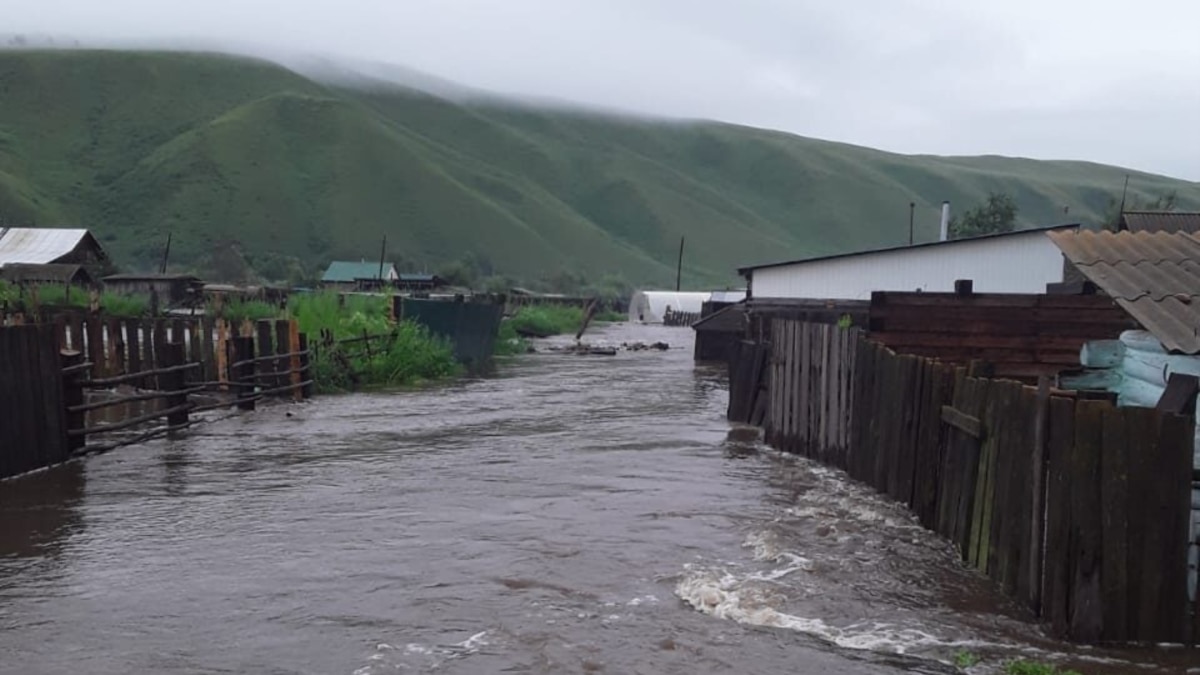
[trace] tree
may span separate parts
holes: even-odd
[[[993,193],[989,194],[986,202],[966,211],[960,216],[953,216],[949,223],[949,237],[955,239],[1008,232],[1015,230],[1018,209],[1012,197],[1006,193]]]

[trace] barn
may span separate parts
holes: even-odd
[[[1024,230],[962,239],[938,241],[905,246],[743,267],[738,271],[747,281],[750,296],[754,298],[869,300],[873,291],[953,292],[955,280],[973,279],[975,292],[984,293],[1045,293],[1048,284],[1062,283],[1064,273],[1063,255],[1047,233],[1079,229],[1077,223]]]

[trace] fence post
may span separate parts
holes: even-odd
[[[237,409],[244,411],[255,411],[254,389],[255,377],[255,365],[253,361],[255,352],[254,338],[249,336],[234,337],[228,342],[231,352],[229,359],[230,363],[230,379],[236,389]]]
[[[164,344],[161,348],[160,356],[163,366],[168,368],[182,366],[185,362],[185,346],[182,342],[174,341]],[[182,392],[185,388],[185,374],[183,370],[177,370],[160,375],[160,384],[163,390],[169,392]],[[173,427],[187,424],[189,416],[187,408],[183,408],[167,415],[167,422],[169,426]],[[178,408],[187,404],[187,394],[176,393],[166,398],[166,404],[168,408]]]
[[[293,401],[299,401],[304,398],[300,386],[304,379],[301,369],[300,348],[300,335],[296,319],[286,321],[287,351],[291,355],[286,365],[291,374],[286,378],[292,388]]]
[[[274,325],[272,320],[263,319],[258,321],[255,326],[257,338],[255,348],[257,357],[269,357],[276,353],[274,347]],[[278,361],[275,359],[259,360],[256,364],[259,377],[258,381],[264,390],[277,388],[278,384]]]
[[[301,353],[299,362],[301,371],[300,376],[300,381],[306,383],[300,388],[302,398],[307,399],[312,397],[312,385],[311,358],[308,352],[309,348],[308,337],[306,333],[298,333],[298,349]]]
[[[85,401],[84,389],[82,385],[83,377],[83,371],[75,368],[84,362],[83,352],[63,350],[60,353],[62,367],[73,369],[63,376],[63,397],[65,418],[68,431],[86,428],[86,412],[80,411],[71,411],[71,407],[81,406]],[[68,455],[72,455],[86,446],[86,439],[85,435],[67,435],[67,449]]]
[[[1034,443],[1031,468],[1032,496],[1028,568],[1030,588],[1030,607],[1037,616],[1042,616],[1041,599],[1044,541],[1042,529],[1045,514],[1045,500],[1046,448],[1049,432],[1049,396],[1050,382],[1047,376],[1043,375],[1038,377],[1036,408],[1033,433]]]

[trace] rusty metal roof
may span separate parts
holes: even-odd
[[[1127,211],[1122,214],[1122,221],[1123,229],[1133,232],[1183,232],[1193,234],[1200,233],[1200,212],[1156,211]]]
[[[25,228],[0,228],[0,265],[11,263],[40,264],[52,263],[75,250],[80,243],[91,236],[87,229]]]
[[[1183,232],[1125,232],[1059,231],[1048,234],[1064,254],[1083,274],[1117,302],[1172,353],[1200,354],[1200,240]]]

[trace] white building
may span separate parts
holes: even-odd
[[[1079,229],[1073,224],[954,240],[939,241],[884,249],[744,267],[738,271],[747,280],[750,297],[759,298],[783,298],[869,300],[873,291],[953,292],[955,280],[973,280],[973,291],[980,293],[1045,293],[1047,284],[1063,282],[1064,264],[1062,252],[1046,234],[1051,231]]]

